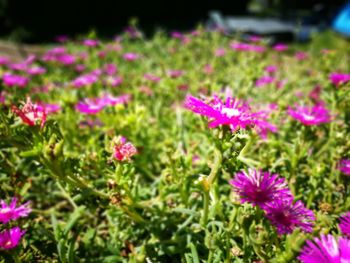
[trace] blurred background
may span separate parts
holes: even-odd
[[[127,1],[105,0],[94,1],[78,0],[0,0],[0,38],[28,43],[52,42],[57,35],[75,36],[85,34],[93,30],[102,38],[111,38],[124,29],[132,19],[137,18],[139,28],[148,36],[152,35],[157,29],[188,31],[200,23],[206,26],[215,26],[215,23],[222,21],[228,17],[272,18],[293,26],[312,26],[317,29],[321,30],[330,26],[334,18],[347,1],[341,0],[246,0],[207,0],[197,1],[181,0],[171,1],[157,0],[147,1],[131,0]],[[209,15],[211,11],[218,11],[214,17]]]

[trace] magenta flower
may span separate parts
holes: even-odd
[[[338,168],[342,173],[346,175],[350,175],[350,160],[342,159],[338,164]]]
[[[130,161],[132,156],[136,154],[137,154],[137,150],[134,145],[130,142],[127,142],[126,139],[127,138],[121,137],[120,142],[118,143],[114,146],[114,150],[113,157],[117,159],[119,161]]]
[[[97,77],[100,75],[93,73],[95,72],[90,72],[90,73],[83,75],[79,76],[76,78],[71,82],[72,86],[76,88],[80,88],[86,86],[91,85],[97,82],[99,78]]]
[[[312,230],[315,218],[313,211],[307,209],[301,201],[297,201],[293,203],[292,199],[282,199],[276,198],[275,200],[269,203],[264,207],[265,213],[266,218],[276,227],[278,234],[285,234],[292,233],[294,229],[299,228],[306,232],[311,232]]]
[[[30,98],[28,97],[27,96],[27,101],[21,109],[18,109],[16,106],[12,105],[11,110],[19,117],[20,117],[23,122],[30,126],[35,126],[39,121],[41,129],[45,124],[47,115],[45,111],[43,111],[39,108],[37,104],[32,103]]]
[[[229,182],[233,187],[234,191],[239,195],[242,203],[248,202],[255,206],[264,207],[270,202],[276,199],[287,200],[293,199],[293,197],[284,178],[279,178],[278,174],[271,174],[268,172],[258,171],[253,169],[249,169],[248,172],[243,171],[236,173],[235,178]]]
[[[331,73],[329,76],[329,80],[336,86],[338,86],[346,83],[350,81],[350,74],[340,73],[334,72],[336,73]]]
[[[17,202],[17,198],[13,198],[10,204],[8,206],[4,200],[1,200],[0,203],[1,207],[0,208],[0,222],[4,224],[6,224],[10,221],[12,220],[16,220],[21,217],[27,217],[31,210],[29,206],[29,202],[26,203],[17,207],[16,208]]]
[[[275,51],[282,52],[287,50],[288,49],[288,45],[281,43],[277,43],[277,44],[273,46],[273,48]]]
[[[345,263],[350,262],[350,240],[345,238],[340,237],[338,241],[331,235],[330,234],[326,235],[321,235],[320,238],[315,238],[312,241],[308,240],[303,248],[299,257],[298,258],[301,262],[306,263]]]
[[[78,103],[76,106],[76,110],[82,113],[87,114],[95,114],[101,111],[106,105],[104,102],[97,98],[98,99],[85,99],[82,101],[78,102]]]
[[[153,82],[158,82],[162,79],[161,78],[157,76],[152,74],[146,73],[145,75],[144,73],[144,78]]]
[[[258,79],[257,79],[255,83],[256,87],[260,87],[273,83],[275,81],[275,77],[269,76],[263,76]]]
[[[111,63],[109,64],[105,64],[103,68],[103,69],[106,74],[111,76],[117,73],[118,69],[117,69],[116,65],[115,65]]]
[[[277,66],[273,65],[269,65],[265,67],[264,70],[266,72],[270,74],[272,74],[276,72],[277,70]]]
[[[180,32],[175,31],[171,32],[171,37],[176,39],[180,39],[181,41],[185,36]]]
[[[244,43],[237,42],[235,43],[231,43],[230,46],[233,49],[239,51],[247,51],[261,53],[265,51],[266,50],[265,47],[257,45],[255,45]]]
[[[9,250],[15,248],[19,243],[21,239],[21,238],[25,233],[25,231],[22,231],[19,227],[15,227],[9,230],[4,230],[4,231],[0,233],[0,248],[5,250]]]
[[[288,109],[288,114],[293,118],[299,121],[306,126],[319,125],[323,123],[327,123],[331,121],[332,118],[329,112],[326,108],[321,105],[316,105],[311,107],[296,105],[294,110],[290,106]]]
[[[345,235],[349,237],[350,235],[350,212],[348,212],[344,214],[339,218],[340,221],[339,226],[341,231],[343,235]]]
[[[24,87],[28,84],[29,80],[27,77],[19,75],[17,75],[10,73],[4,73],[2,77],[3,82],[5,86],[12,87],[16,86],[19,87],[23,88]]]
[[[45,53],[42,59],[44,60],[42,61],[50,62],[48,61],[60,63],[67,66],[72,64],[75,63],[76,59],[77,58],[73,55],[67,53],[65,48],[63,47],[58,47],[54,48]]]
[[[124,60],[130,61],[134,61],[138,59],[139,59],[139,55],[135,53],[125,53],[123,56]]]
[[[274,132],[276,131],[275,127],[267,122],[266,120],[267,116],[265,112],[252,112],[248,104],[242,101],[232,98],[228,97],[224,103],[216,96],[210,101],[206,103],[192,96],[187,96],[184,105],[186,108],[196,113],[207,117],[210,119],[209,126],[210,128],[214,128],[221,125],[226,125],[230,127],[233,132],[240,128],[245,129],[248,127],[254,127],[258,132],[263,131],[262,137],[269,129],[269,131]],[[270,128],[273,126],[273,129]]]
[[[58,104],[41,103],[38,103],[37,105],[37,109],[40,111],[42,111],[46,113],[47,114],[55,113],[61,110],[61,106]]]
[[[130,95],[124,95],[117,97],[113,97],[113,96],[109,94],[105,94],[105,95],[99,98],[95,98],[85,99],[84,100],[79,102],[76,106],[76,110],[82,113],[87,114],[96,114],[106,107],[109,106],[113,106],[117,104],[125,104],[130,101]]]

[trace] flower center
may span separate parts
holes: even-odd
[[[223,108],[221,111],[221,113],[225,114],[228,117],[236,117],[240,115],[242,113],[238,110],[233,108]]]

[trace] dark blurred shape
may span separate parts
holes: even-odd
[[[157,27],[174,30],[188,30],[194,27],[198,22],[205,21],[208,16],[208,11],[212,9],[216,9],[221,11],[225,14],[244,14],[246,10],[247,1],[243,0],[239,1],[228,1],[222,0],[212,1],[208,0],[198,1],[179,0],[175,1],[154,0],[152,1],[131,1],[104,0],[96,1],[72,0],[32,0],[28,1],[18,0],[0,0],[0,6],[4,11],[1,17],[1,31],[4,36],[16,30],[22,35],[22,40],[32,42],[53,40],[55,36],[63,34],[72,35],[85,33],[92,29],[96,29],[99,35],[107,37],[111,37],[125,28],[131,18],[136,17],[142,30],[147,34],[151,34]]]
[[[174,1],[154,0],[126,0],[122,1],[114,0],[102,0],[98,1],[78,0],[0,0],[0,37],[8,36],[26,42],[34,42],[53,41],[55,36],[63,34],[73,36],[87,33],[90,29],[95,29],[99,36],[110,38],[125,28],[133,16],[138,19],[140,27],[147,35],[151,35],[154,31],[160,27],[166,30],[192,30],[198,23],[206,21],[211,10],[217,10],[224,16],[248,15],[247,7],[250,2],[259,0],[204,0],[200,1],[178,0]],[[342,0],[279,0],[277,7],[277,11],[282,19],[293,19],[298,9],[309,9],[313,15],[308,18],[310,22],[323,20],[328,24],[334,12],[345,2]],[[260,0],[268,4],[277,2],[270,0]]]

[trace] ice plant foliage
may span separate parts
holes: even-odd
[[[350,262],[350,240],[346,238],[340,237],[337,242],[335,237],[329,234],[327,235],[321,235],[320,238],[314,238],[312,241],[308,240],[303,248],[299,257],[298,258],[301,262],[306,263],[346,263]]]
[[[284,178],[280,178],[277,174],[273,174],[266,172],[250,169],[247,171],[249,172],[243,171],[236,173],[235,178],[229,182],[233,187],[234,191],[239,195],[242,203],[247,202],[261,207],[265,207],[269,203],[275,200],[279,199],[288,201],[292,199],[292,195]]]
[[[46,121],[46,119],[47,115],[45,110],[41,107],[36,104],[32,103],[30,98],[28,96],[26,103],[22,106],[21,110],[14,105],[12,105],[12,111],[25,123],[30,126],[34,126],[40,123],[41,128],[43,127]]]
[[[31,211],[30,207],[29,206],[29,202],[26,203],[17,207],[17,198],[13,198],[9,205],[3,200],[0,201],[0,206],[1,204],[0,211],[0,222],[4,224],[6,224],[10,221],[12,220],[16,220],[21,217],[26,217]]]
[[[189,94],[186,98],[184,105],[186,108],[197,114],[205,116],[209,118],[209,127],[214,128],[221,125],[226,125],[230,127],[233,132],[239,129],[245,129],[249,127],[255,127],[258,132],[264,137],[267,131],[276,132],[277,130],[275,126],[267,122],[267,115],[263,111],[257,112],[253,112],[247,103],[234,98],[228,97],[224,103],[215,95],[210,101],[206,102],[203,101],[190,95]]]
[[[310,106],[306,106],[296,105],[294,109],[290,107],[288,109],[288,114],[293,118],[297,120],[303,124],[307,126],[318,125],[325,123],[331,122],[332,118],[328,110],[323,106],[319,104],[320,105]]]

